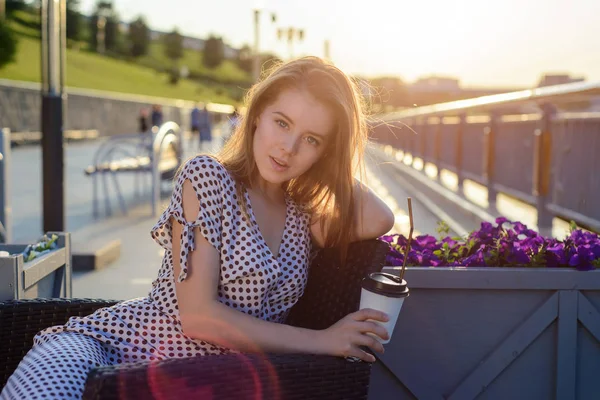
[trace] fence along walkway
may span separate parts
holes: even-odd
[[[379,123],[372,127],[372,139],[398,151],[397,158],[420,169],[434,179],[439,179],[448,171],[455,175],[457,190],[462,195],[465,181],[470,181],[483,185],[487,190],[487,206],[494,211],[498,194],[503,193],[533,206],[537,212],[537,227],[541,233],[550,233],[554,217],[575,221],[578,225],[600,232],[600,172],[600,161],[594,156],[600,153],[600,112],[580,112],[568,111],[589,101],[600,95],[600,82],[592,83],[578,82],[414,108],[384,115]]]

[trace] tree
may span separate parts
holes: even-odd
[[[239,50],[235,61],[239,68],[249,73],[253,72],[252,71],[252,64],[253,54],[252,49],[247,45],[243,45]]]
[[[66,7],[66,35],[68,39],[76,40],[80,40],[81,30],[81,15],[79,12],[79,0],[67,0]]]
[[[147,54],[149,46],[150,40],[150,32],[143,17],[141,16],[134,21],[130,24],[129,29],[129,42],[130,46],[129,50],[132,57],[138,57]]]
[[[5,3],[5,8],[7,15],[13,14],[12,13],[12,12],[21,10],[25,10],[27,7],[27,5],[24,0],[6,0]]]
[[[5,21],[0,19],[0,69],[9,63],[14,61],[16,53],[17,47],[17,41],[15,36],[10,30],[7,25]]]
[[[175,62],[183,57],[183,38],[176,27],[173,31],[165,35],[164,37],[165,55],[171,60]]]
[[[203,65],[210,69],[213,69],[219,66],[224,60],[224,44],[222,38],[211,35],[205,42],[202,60]]]

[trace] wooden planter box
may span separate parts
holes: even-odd
[[[28,262],[24,262],[22,254],[0,257],[0,301],[15,299],[46,298],[68,298],[72,297],[71,274],[71,260],[70,237],[69,233],[52,232],[47,234],[49,238],[53,234],[58,235],[57,243],[58,248]],[[28,244],[0,244],[0,251],[7,251],[11,253],[22,253]]]
[[[369,399],[559,399],[599,399],[600,393],[600,271],[580,271],[565,269],[466,268],[415,267],[407,269],[405,276],[411,295],[405,302],[391,341],[373,368],[370,387]],[[385,271],[399,274],[399,267],[386,267]]]

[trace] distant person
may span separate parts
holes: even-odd
[[[139,130],[142,134],[143,133],[147,132],[149,128],[148,125],[148,110],[145,108],[141,108],[140,113],[138,119],[139,126]]]
[[[47,328],[35,335],[34,344],[9,379],[0,396],[3,400],[45,398],[80,399],[90,370],[98,366],[237,353],[302,353],[358,358],[372,363],[377,360],[362,345],[380,353],[385,350],[376,337],[387,339],[391,333],[379,323],[389,318],[382,312],[367,308],[347,314],[326,329],[305,329],[286,324],[290,310],[303,295],[308,279],[310,256],[317,247],[334,247],[342,259],[352,242],[377,238],[390,230],[394,223],[393,213],[386,204],[354,176],[364,169],[363,153],[368,131],[359,88],[343,71],[315,57],[306,57],[283,64],[251,90],[243,121],[232,141],[217,155],[199,155],[187,161],[178,172],[169,206],[151,230],[152,239],[164,252],[162,264],[148,296],[124,301],[100,309],[89,315],[72,317],[64,324]],[[182,392],[206,389],[193,387],[194,382],[182,378]],[[138,252],[156,251],[144,244]],[[213,393],[208,387],[209,397],[219,398],[223,393]]]
[[[212,122],[211,115],[204,104],[199,112],[199,122],[198,126],[199,130],[199,147],[201,151],[206,151],[210,149],[210,145],[212,141]]]
[[[190,129],[191,135],[189,143],[189,147],[192,148],[192,143],[199,143],[200,139],[199,137],[200,127],[200,111],[199,104],[195,104],[190,114]]]
[[[235,107],[233,112],[229,120],[231,127],[231,131],[234,131],[237,127],[239,124],[241,115],[240,117],[240,115],[237,107]]]
[[[152,108],[152,112],[151,117],[152,126],[160,127],[162,125],[163,121],[162,107],[159,105],[154,104]]]
[[[229,140],[237,128],[240,123],[241,115],[240,115],[237,107],[236,107],[231,115],[228,120],[229,125],[228,130],[228,132],[224,135],[223,136],[223,145]]]
[[[193,136],[194,136],[200,132],[200,109],[198,104],[195,104],[195,105],[191,112],[190,117],[190,127],[192,135]]]

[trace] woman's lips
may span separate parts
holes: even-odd
[[[288,169],[289,167],[290,166],[285,163],[272,157],[269,157],[272,165],[273,169],[279,172],[282,172]]]

